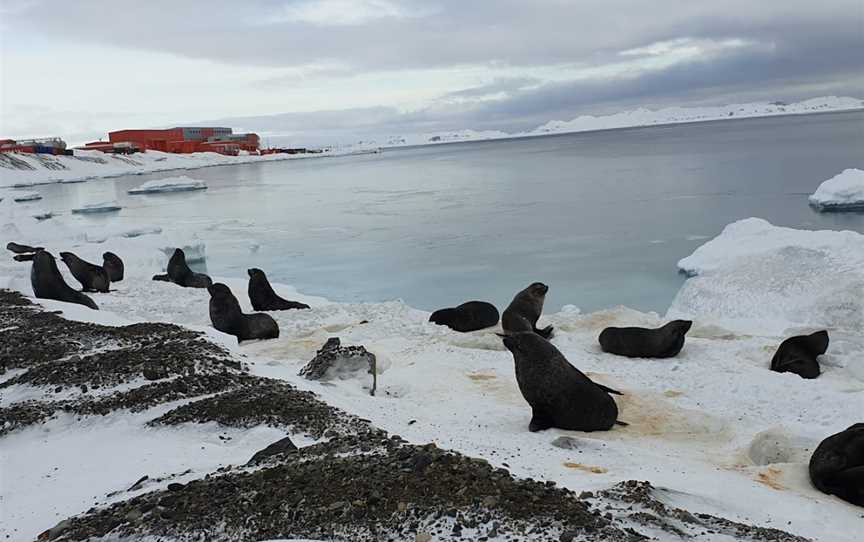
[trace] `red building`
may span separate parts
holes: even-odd
[[[258,153],[259,137],[255,133],[234,134],[231,128],[223,127],[175,127],[175,128],[156,130],[122,130],[109,133],[109,142],[97,142],[89,143],[81,148],[111,152],[117,152],[118,145],[130,145],[141,150],[154,150],[172,153],[213,152],[230,155],[236,155],[243,151]]]

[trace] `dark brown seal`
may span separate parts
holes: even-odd
[[[617,421],[618,408],[610,393],[621,393],[597,384],[572,365],[554,345],[534,332],[520,332],[503,336],[503,343],[513,355],[517,382],[522,395],[532,408],[532,417],[528,429],[533,432],[555,427],[563,429],[585,431],[609,430],[615,424],[627,425]]]
[[[204,274],[193,272],[187,264],[184,251],[180,248],[176,248],[170,259],[166,270],[166,274],[155,275],[152,280],[161,281],[172,282],[184,287],[201,288],[207,288],[213,284],[211,278]]]
[[[692,326],[692,321],[686,320],[674,320],[659,328],[655,329],[636,327],[609,327],[603,330],[598,338],[603,351],[622,356],[638,358],[667,358],[676,356],[683,347],[686,334]]]
[[[439,325],[444,325],[458,332],[470,332],[495,326],[499,320],[499,313],[496,307],[490,303],[481,301],[469,301],[456,307],[437,310],[430,317],[428,321]]]
[[[63,278],[57,266],[55,258],[48,252],[43,250],[35,253],[31,270],[31,284],[36,298],[47,299],[79,304],[98,311],[98,307],[90,297],[70,287]]]
[[[209,312],[212,324],[217,330],[237,337],[238,341],[278,338],[279,334],[278,324],[272,317],[266,314],[244,314],[238,301],[229,288],[221,283],[215,283],[207,288],[211,296],[209,304]]]
[[[827,331],[822,330],[809,335],[795,336],[784,340],[778,348],[771,361],[770,370],[778,372],[792,372],[806,379],[813,379],[819,376],[821,371],[817,357],[825,353],[829,344],[829,337]]]
[[[107,272],[100,266],[88,262],[80,258],[73,253],[69,252],[59,252],[61,258],[77,281],[82,285],[83,291],[103,292],[104,293],[108,292],[110,283]]]
[[[809,465],[809,472],[812,483],[816,488],[825,493],[834,495],[853,504],[864,507],[864,423],[856,423],[840,433],[828,437],[818,446],[811,457]]]
[[[270,284],[264,272],[260,269],[255,268],[251,268],[247,270],[249,276],[248,291],[249,298],[252,306],[255,311],[273,311],[297,309],[310,309],[308,305],[299,302],[286,300],[277,295]]]
[[[113,282],[119,282],[123,280],[124,276],[124,263],[117,255],[111,252],[105,252],[103,255],[103,268],[106,272],[110,281]]]
[[[536,324],[542,313],[545,296],[548,291],[548,286],[539,282],[535,282],[517,294],[503,313],[501,320],[503,331],[507,334],[528,331],[536,333],[544,338],[549,339],[552,335],[553,328],[551,325],[541,330],[536,328]]]

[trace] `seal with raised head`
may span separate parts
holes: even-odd
[[[7,250],[16,254],[25,254],[34,253],[45,249],[42,247],[35,247],[27,245],[20,244],[13,242],[9,242],[6,246]]]
[[[809,464],[809,475],[814,486],[822,492],[834,495],[846,501],[859,506],[864,506],[864,423],[856,423],[840,433],[831,436],[822,441],[811,457]]]
[[[98,310],[96,303],[88,296],[72,288],[66,283],[57,266],[56,261],[52,254],[43,250],[35,253],[31,270],[31,284],[36,298],[47,299],[79,304]]]
[[[277,295],[270,284],[265,274],[261,269],[255,268],[251,268],[247,270],[249,276],[248,293],[253,309],[257,311],[273,311],[297,309],[310,309],[308,305],[299,302],[286,300]]]
[[[496,307],[490,303],[482,301],[469,301],[456,307],[437,310],[429,317],[429,322],[439,325],[444,325],[458,332],[470,332],[495,326],[499,320],[499,313]]]
[[[108,292],[110,283],[107,272],[101,267],[88,262],[80,258],[73,253],[69,252],[60,252],[60,257],[75,278],[82,285],[83,291]]]
[[[124,263],[117,255],[111,252],[105,252],[103,255],[103,268],[106,272],[110,281],[113,282],[119,282],[123,280],[124,276]]]
[[[621,395],[616,391],[596,383],[571,364],[553,344],[534,332],[521,332],[502,336],[504,345],[513,355],[517,382],[522,395],[532,408],[532,417],[528,429],[534,432],[554,427],[571,430],[588,431],[609,430],[614,424],[627,425],[617,421],[618,408],[610,393]]]
[[[819,376],[821,372],[817,357],[825,353],[829,344],[828,331],[822,330],[808,335],[794,336],[783,341],[778,348],[771,361],[770,370],[777,372],[792,372],[806,379],[813,379]]]
[[[676,356],[684,346],[685,336],[692,326],[692,321],[686,320],[674,320],[657,329],[652,329],[637,327],[606,327],[599,336],[599,342],[603,351],[617,355],[635,358],[667,358]]]
[[[209,303],[209,312],[212,324],[217,330],[237,337],[238,341],[279,338],[279,330],[277,322],[270,316],[266,314],[244,314],[238,301],[226,284],[216,283],[207,288],[211,296]]]
[[[208,288],[213,284],[212,279],[207,275],[193,272],[187,264],[184,251],[176,247],[167,265],[166,274],[155,275],[152,280],[161,281],[172,282],[184,287],[201,288]]]
[[[515,295],[510,304],[504,311],[501,318],[502,328],[506,334],[528,331],[534,332],[546,339],[552,336],[553,329],[551,325],[541,330],[536,328],[536,324],[542,312],[545,296],[548,291],[548,286],[536,281]]]

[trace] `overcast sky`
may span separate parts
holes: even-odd
[[[864,0],[721,0],[429,0],[421,2],[394,0],[208,0],[204,1],[0,0],[0,137],[63,135],[76,143],[119,128],[160,126],[215,121],[241,128],[296,135],[296,142],[465,128],[517,131],[532,128],[554,119],[568,120],[581,114],[601,114],[637,106],[721,104],[757,100],[793,100],[831,94],[864,97]]]

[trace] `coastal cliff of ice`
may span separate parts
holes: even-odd
[[[821,184],[814,193],[808,198],[811,205],[821,211],[841,211],[864,210],[864,171],[857,169],[847,169]]]

